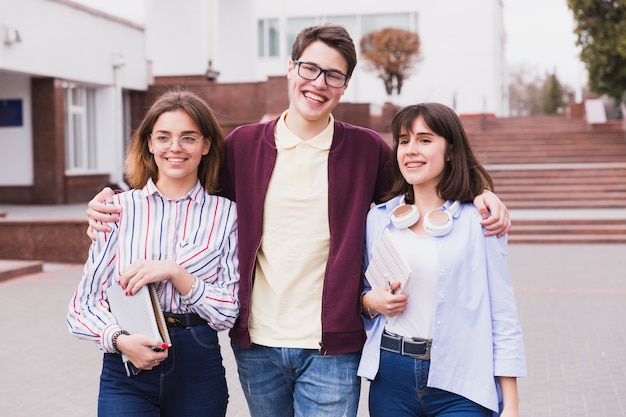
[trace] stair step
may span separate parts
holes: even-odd
[[[499,195],[499,196],[509,209],[619,209],[624,208],[624,203],[619,201],[581,201],[573,202],[565,200],[543,201],[540,203],[530,200],[508,200],[505,196]],[[532,198],[530,195],[526,198]]]
[[[37,273],[43,271],[43,262],[35,261],[26,261],[4,260],[0,260],[0,282],[25,275]]]
[[[508,241],[511,244],[582,244],[626,244],[626,235],[540,235],[510,234]]]
[[[520,234],[523,235],[586,235],[604,235],[608,236],[617,235],[623,235],[626,239],[626,223],[620,227],[598,227],[581,225],[580,227],[566,227],[538,226],[522,226],[515,224],[509,234],[516,236]]]
[[[578,209],[590,210],[589,216],[593,217],[593,209],[626,209],[626,125],[621,121],[610,121],[601,125],[589,125],[582,119],[569,119],[559,116],[534,116],[515,118],[503,118],[487,117],[461,118],[475,153],[486,166],[492,176],[497,194],[509,209],[557,210]],[[561,219],[513,220],[513,227],[509,235],[509,243],[626,243],[626,219],[593,219]]]

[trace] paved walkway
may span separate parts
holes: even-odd
[[[516,288],[519,313],[525,338],[529,376],[519,381],[521,417],[611,417],[626,416],[626,326],[626,245],[534,245],[514,244],[509,246],[509,270]],[[62,417],[95,417],[101,354],[94,345],[69,336],[65,320],[68,302],[80,278],[82,265],[45,264],[42,272],[0,282],[0,417]],[[7,218],[84,218],[86,203],[66,206],[20,206],[0,205],[0,211],[8,211]],[[249,417],[239,384],[227,334],[222,332],[221,339],[231,398],[227,417]],[[512,218],[551,217],[551,211],[511,211]],[[553,213],[568,218],[590,215],[589,211],[559,211]],[[594,212],[594,216],[624,218],[624,210]],[[367,384],[364,384],[359,417],[367,416]]]
[[[509,246],[509,268],[516,288],[520,316],[525,336],[529,376],[519,381],[521,417],[609,417],[626,416],[626,324],[626,245],[520,245]],[[95,417],[101,353],[91,344],[69,336],[65,321],[67,305],[81,274],[82,265],[46,265],[43,272],[9,280],[0,285],[0,416],[15,417],[45,416],[50,417]],[[228,417],[247,417],[248,413],[237,379],[235,365],[226,334],[222,334],[222,344],[231,396]],[[359,416],[367,416],[366,405],[367,393],[365,385]]]

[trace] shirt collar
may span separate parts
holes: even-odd
[[[198,180],[192,189],[184,196],[176,200],[179,201],[189,199],[193,201],[198,204],[200,204],[200,199],[202,195],[203,188],[199,180]],[[169,199],[160,192],[156,186],[152,178],[149,178],[147,183],[143,190],[143,192],[146,197],[150,196],[157,195],[165,199]]]
[[[300,144],[305,143],[320,150],[326,150],[330,149],[334,132],[334,118],[332,114],[330,114],[329,122],[325,129],[316,136],[306,141],[304,141],[291,131],[286,125],[285,120],[288,110],[283,112],[276,125],[275,134],[276,146],[281,149],[289,149],[294,148]]]

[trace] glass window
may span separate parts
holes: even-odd
[[[362,16],[362,35],[365,35],[369,33],[391,27],[399,29],[410,30],[415,30],[411,26],[410,15],[407,13],[402,13],[400,14],[365,15]]]
[[[280,34],[279,23],[277,19],[272,19],[268,21],[268,30],[269,50],[268,52],[270,57],[274,57],[279,56],[280,50],[279,44]]]
[[[258,23],[258,55],[259,57],[263,57],[265,52],[265,21],[263,20],[259,20]]]
[[[67,90],[66,99],[66,133],[65,137],[66,143],[66,169],[69,171],[83,171],[94,169],[96,165],[95,126],[95,89],[76,86],[69,86]]]
[[[290,18],[287,22],[287,46],[288,50],[286,55],[291,58],[292,47],[299,32],[303,29],[307,27],[312,26],[316,24],[314,18]],[[301,57],[296,57],[297,59]]]
[[[270,57],[279,56],[280,50],[279,38],[280,34],[279,23],[278,19],[267,19],[258,21],[258,53],[259,57]]]
[[[355,37],[358,33],[357,29],[358,29],[357,19],[355,15],[349,16],[329,16],[323,19],[321,23],[327,23],[340,25],[344,27],[349,33],[355,42],[359,41]]]
[[[358,28],[357,18],[354,14],[349,16],[331,16],[315,18],[289,18],[287,22],[287,38],[286,38],[288,50],[288,56],[291,57],[291,49],[299,32],[306,27],[327,23],[340,25],[346,28],[355,41],[358,34],[357,28]]]

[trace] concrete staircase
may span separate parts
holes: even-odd
[[[543,117],[511,118],[463,119],[464,124],[475,151],[493,176],[497,194],[507,205],[512,212],[513,226],[509,236],[510,243],[626,243],[626,132],[621,121],[589,126],[584,120],[542,116]]]

